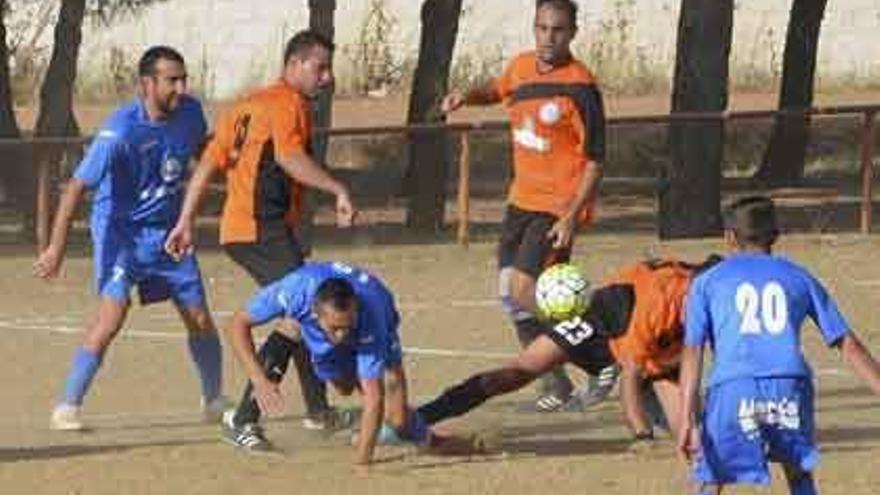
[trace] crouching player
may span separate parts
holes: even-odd
[[[253,396],[264,413],[278,413],[283,406],[279,384],[289,360],[287,355],[261,356],[266,365],[262,366],[254,351],[251,329],[276,318],[288,318],[298,322],[317,377],[331,384],[341,395],[349,395],[356,390],[361,394],[363,402],[360,432],[356,444],[355,464],[370,464],[383,420],[406,439],[421,444],[427,442],[429,434],[427,426],[417,421],[407,407],[407,388],[398,333],[399,318],[392,293],[377,277],[362,270],[339,263],[322,262],[306,264],[260,290],[250,301],[245,309],[236,313],[226,333],[238,360],[253,385]],[[265,438],[259,425],[236,426],[224,418],[225,436],[231,443],[256,451],[269,451],[274,448]],[[263,349],[278,349],[265,345]]]
[[[749,196],[735,201],[726,211],[725,240],[734,254],[695,279],[689,292],[681,376],[682,402],[678,450],[689,461],[694,461],[693,474],[701,495],[718,494],[729,484],[770,484],[768,462],[782,463],[791,495],[813,495],[817,493],[812,473],[819,460],[814,434],[814,394],[811,370],[801,349],[801,327],[808,316],[814,321],[825,343],[840,350],[842,360],[880,396],[880,366],[862,344],[820,282],[805,269],[771,252],[779,233],[772,200],[759,196]],[[700,387],[704,348],[707,344],[713,351],[713,360],[698,437],[694,430],[698,420],[697,393]]]
[[[653,386],[673,433],[677,431],[678,393],[677,375],[683,340],[683,306],[689,283],[695,273],[718,259],[713,257],[698,266],[675,261],[643,261],[623,268],[606,284],[593,292],[586,310],[582,315],[555,324],[550,331],[539,336],[514,359],[502,367],[475,375],[443,392],[439,397],[417,409],[418,415],[429,425],[466,413],[493,397],[515,391],[525,386],[549,370],[569,361],[593,376],[614,363],[621,366],[621,400],[626,421],[637,441],[653,440],[653,429],[646,415],[643,394],[647,385]]]

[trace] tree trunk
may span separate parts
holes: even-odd
[[[803,177],[809,132],[810,117],[799,113],[812,106],[814,91],[814,79],[820,30],[827,0],[792,0],[792,4],[787,32],[783,62],[782,83],[778,109],[792,111],[792,114],[779,116],[775,119],[772,135],[755,178],[768,185],[789,185],[796,182]]]
[[[78,53],[82,37],[81,32],[85,11],[85,0],[62,0],[61,8],[58,21],[55,27],[53,50],[47,72],[40,91],[40,108],[35,131],[38,136],[76,136],[80,132],[73,111],[73,93],[76,76]]]
[[[0,0],[0,137],[5,138],[16,138],[20,137],[20,132],[18,127],[14,110],[14,106],[9,67],[9,51],[6,42],[5,14],[7,9],[6,0]],[[4,164],[4,167],[9,164]]]
[[[332,41],[335,35],[334,18],[337,0],[308,0],[309,16],[309,29],[316,31]],[[314,216],[318,205],[314,194],[306,193],[303,209],[297,229],[298,240],[307,254],[311,252],[314,235]],[[330,128],[332,124],[332,113],[333,87],[325,91],[320,92],[311,107],[311,113],[314,128]],[[313,135],[310,144],[310,155],[320,164],[324,166],[326,161],[329,142],[329,137],[323,135]]]
[[[720,210],[721,167],[724,137],[724,121],[676,122],[670,124],[669,139],[672,160],[661,172],[658,227],[660,238],[701,237],[720,233],[722,224]],[[728,103],[728,70],[733,14],[733,0],[682,0],[677,41],[677,51],[672,102],[672,113],[723,111]]]
[[[407,124],[440,123],[445,122],[445,117],[439,109],[439,105],[448,88],[448,79],[463,0],[424,0],[421,11],[421,33],[418,59],[412,85],[407,118]],[[422,133],[410,133],[409,140],[409,161],[403,185],[408,197],[407,226],[415,230],[425,232],[438,232],[443,225],[446,186],[451,158],[448,136],[445,132]]]

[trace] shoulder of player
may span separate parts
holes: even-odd
[[[118,107],[114,111],[102,124],[100,128],[95,132],[94,139],[95,142],[100,142],[105,145],[124,145],[129,141],[132,134],[139,125],[141,108],[138,100],[133,100]]]

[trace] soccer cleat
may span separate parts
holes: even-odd
[[[75,405],[67,404],[59,404],[53,410],[50,421],[50,429],[58,431],[83,431],[85,428],[80,417],[80,407]]]
[[[547,413],[559,411],[568,401],[568,399],[563,399],[553,394],[547,394],[538,398],[535,404],[535,411],[542,413]]]
[[[233,405],[229,399],[224,396],[219,396],[209,401],[205,401],[202,397],[201,405],[204,421],[210,423],[214,423],[222,421],[224,413],[233,407]]]
[[[581,388],[575,391],[573,395],[579,403],[581,408],[584,409],[594,406],[606,400],[613,389],[620,372],[619,368],[615,364],[602,369],[597,376],[589,376],[586,387]]]
[[[340,410],[332,407],[324,411],[308,415],[302,419],[302,425],[305,429],[313,431],[333,432],[351,428],[357,422],[357,411],[349,409],[344,409]]]
[[[277,451],[273,444],[266,439],[264,435],[263,429],[258,423],[249,423],[242,425],[235,425],[233,419],[235,414],[235,410],[230,410],[223,413],[222,423],[223,435],[223,440],[236,447],[252,453],[272,453]]]

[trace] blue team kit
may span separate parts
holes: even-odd
[[[306,264],[279,280],[261,289],[248,303],[247,312],[253,324],[261,324],[278,317],[287,317],[298,321],[302,327],[302,335],[311,355],[316,375],[323,381],[346,378],[381,379],[385,369],[401,366],[402,360],[401,347],[398,332],[399,318],[391,292],[377,277],[362,270],[339,263],[318,262]],[[358,303],[358,311],[355,326],[342,344],[334,345],[319,326],[312,308],[315,294],[321,283],[330,278],[341,278],[352,284]]]
[[[204,295],[198,263],[193,255],[184,256],[178,263],[163,251],[163,245],[168,232],[175,223],[180,212],[188,165],[201,146],[207,127],[200,102],[190,97],[182,96],[178,108],[164,121],[150,121],[140,98],[123,106],[108,119],[95,137],[74,176],[94,191],[90,224],[94,250],[95,279],[100,295],[119,300],[127,300],[132,286],[138,286],[142,303],[156,302],[170,298],[182,306],[204,305]]]
[[[822,285],[803,268],[783,258],[760,254],[736,254],[697,277],[692,284],[687,300],[685,344],[691,346],[711,345],[714,362],[709,380],[702,420],[701,452],[693,472],[697,481],[710,484],[745,483],[766,484],[770,482],[767,461],[781,462],[811,472],[820,459],[814,437],[814,402],[812,372],[801,350],[800,328],[807,317],[814,320],[826,345],[835,345],[849,330],[849,326]]]

